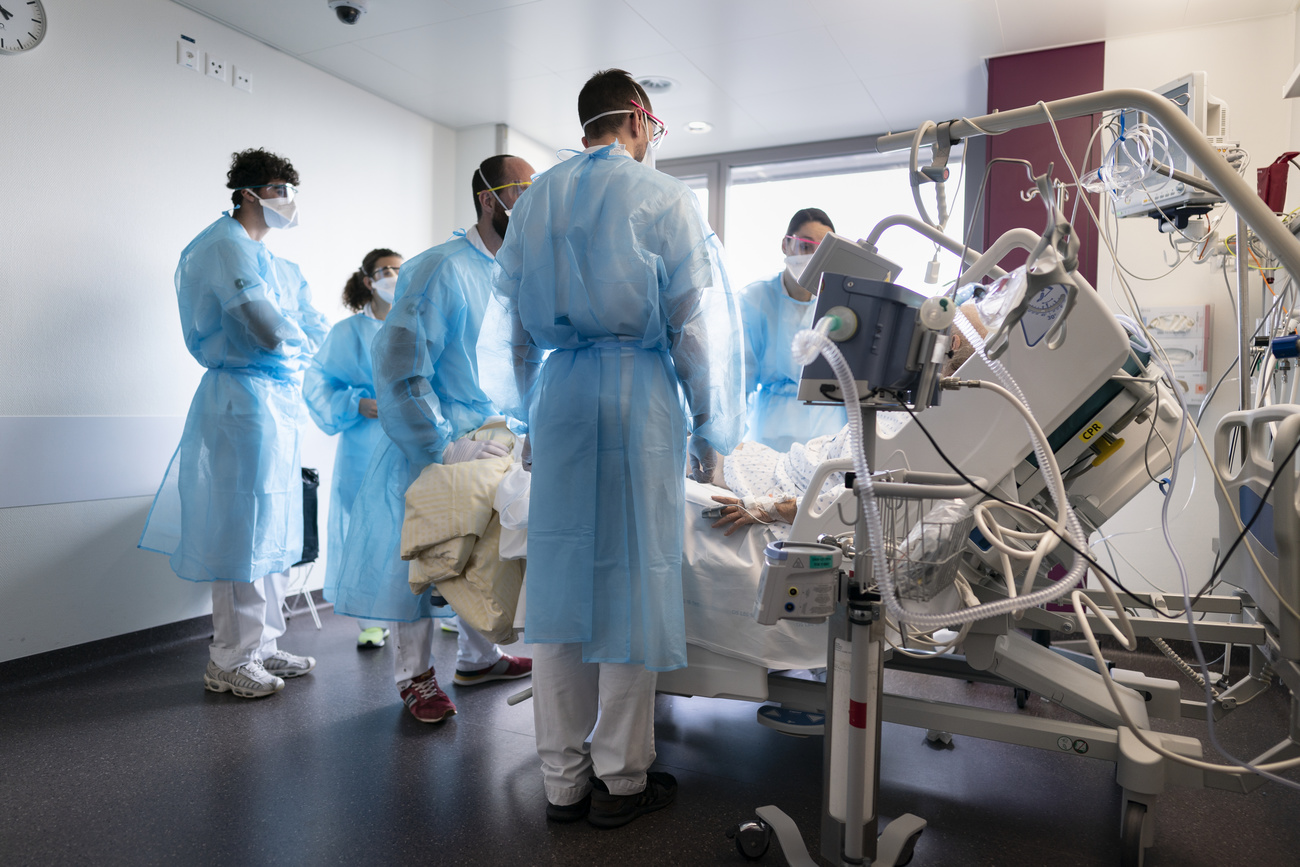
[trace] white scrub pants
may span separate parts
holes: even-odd
[[[654,733],[654,703],[657,674],[638,664],[582,662],[582,644],[533,644],[533,700],[537,750],[542,763],[545,792],[549,802],[559,806],[577,803],[588,793],[592,774],[604,782],[612,795],[626,796],[644,790],[647,770],[655,760]]]
[[[210,658],[222,669],[232,671],[242,665],[264,659],[277,651],[277,639],[287,630],[282,605],[289,577],[289,571],[271,573],[253,582],[212,581],[213,642],[210,646]]]
[[[414,622],[398,622],[393,633],[396,637],[396,652],[394,656],[394,680],[400,686],[433,667],[433,640],[438,631],[437,618],[424,618]],[[461,621],[457,641],[458,646],[457,667],[466,670],[479,669],[494,665],[503,656],[503,651],[480,633]]]

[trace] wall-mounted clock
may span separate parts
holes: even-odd
[[[44,38],[47,28],[46,14],[41,0],[0,0],[0,55],[14,55],[24,53],[36,47]]]

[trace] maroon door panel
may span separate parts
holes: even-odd
[[[993,58],[988,61],[988,112],[992,112],[1103,90],[1104,42],[1087,44]],[[1043,207],[1036,198],[1027,203],[1021,200],[1020,193],[1032,187],[1021,166],[999,164],[994,166],[984,201],[984,248],[1009,229],[1023,226],[1041,234],[1047,221]],[[1039,175],[1054,163],[1053,177],[1072,185],[1070,170],[1065,166],[1049,124],[1043,124],[987,138],[987,158],[1008,157],[1030,160]],[[1077,170],[1096,126],[1101,122],[1101,114],[1056,121],[1066,151]],[[1096,286],[1098,233],[1081,202],[1074,225],[1080,239],[1079,272]],[[1016,250],[1002,262],[1008,268],[1023,264],[1026,254]],[[1100,141],[1094,142],[1089,164],[1095,167],[1100,151]],[[1068,218],[1075,204],[1073,187],[1065,209]],[[1090,196],[1094,209],[1099,209],[1098,195]]]

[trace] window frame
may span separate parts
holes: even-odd
[[[706,176],[709,195],[708,220],[721,242],[725,244],[726,198],[733,170],[768,163],[795,162],[821,158],[867,155],[880,158],[878,168],[885,169],[909,164],[910,156],[907,150],[880,154],[876,150],[877,134],[789,145],[768,147],[657,161],[655,168],[675,177],[693,177]],[[985,161],[984,139],[979,135],[960,143],[966,148],[965,201],[964,225],[968,227],[972,240],[982,237],[982,221],[977,213],[972,212]]]

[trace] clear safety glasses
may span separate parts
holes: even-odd
[[[650,146],[657,147],[666,133],[666,127],[664,123],[634,100],[629,101],[636,109],[611,110],[597,115],[582,123],[584,131],[593,122],[604,117],[617,114],[633,114],[640,112],[645,119]]]
[[[263,184],[234,188],[236,191],[246,189],[250,189],[258,192],[259,197],[266,198],[283,198],[292,201],[296,196],[298,192],[298,188],[291,184]],[[270,190],[270,195],[262,195],[261,190]]]
[[[809,255],[815,252],[819,246],[820,242],[794,235],[785,235],[783,240],[790,251],[789,255]]]
[[[377,280],[386,277],[398,277],[401,266],[382,266],[374,270],[370,275],[372,279]]]
[[[631,104],[645,116],[649,128],[648,132],[651,146],[657,146],[666,133],[666,125],[654,115],[642,106],[635,100],[630,100]]]
[[[494,192],[512,187],[518,187],[517,194],[522,194],[526,189],[532,185],[532,181],[518,181],[506,183],[498,186],[486,188],[488,192]]]

